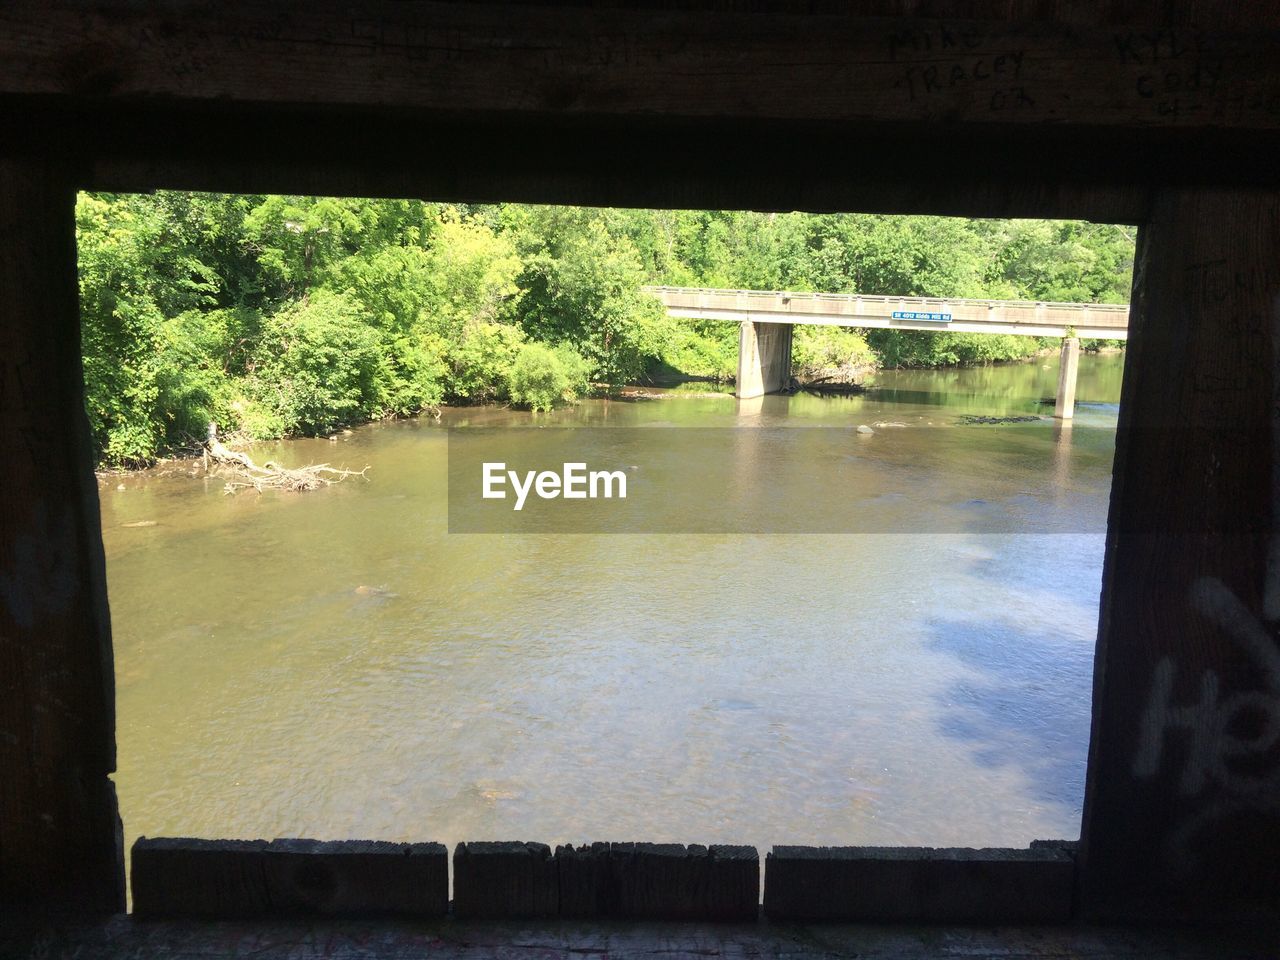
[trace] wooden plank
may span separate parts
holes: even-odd
[[[384,917],[443,918],[448,909],[448,858],[445,846],[437,843],[395,843],[376,841],[323,841],[292,839],[270,841],[208,840],[180,838],[139,838],[132,847],[131,876],[134,915],[144,919],[186,917],[217,919],[277,916]]]
[[[260,0],[224,5],[213,15],[199,0],[178,0],[142,5],[126,0],[100,0],[90,8],[73,0],[10,0],[0,12],[0,93],[91,98],[412,108],[446,114],[455,112],[779,120],[973,123],[1017,127],[1071,124],[1153,130],[1280,129],[1280,61],[1274,55],[1276,37],[1255,19],[1226,30],[1223,20],[1176,25],[1153,15],[1146,22],[1161,27],[1066,25],[1045,21],[871,17],[696,10],[562,9],[538,5],[370,2],[355,9],[340,0],[318,0],[299,10]]]
[[[1135,224],[1145,218],[1153,177],[1202,177],[1222,169],[1221,152],[1232,144],[1219,138],[1212,147],[1137,142],[1117,131],[1101,139],[1047,128],[1034,136],[991,136],[957,127],[947,133],[945,159],[919,149],[920,136],[937,137],[938,128],[880,130],[875,149],[866,149],[864,125],[729,122],[658,117],[426,117],[408,110],[268,109],[250,104],[80,102],[58,98],[0,98],[0,120],[27,135],[5,147],[75,158],[79,185],[89,189],[130,191],[164,188],[250,193],[420,197],[437,200],[543,202],[614,206],[884,212],[979,216],[1059,216]],[[1231,176],[1260,178],[1271,176],[1254,134]]]
[[[1052,216],[1132,223],[1145,218],[1150,187],[1163,182],[1269,183],[1280,134],[1269,95],[1275,35],[1230,15],[1195,20],[1133,4],[1105,16],[1076,16],[1090,4],[1067,4],[1070,25],[1037,22],[813,16],[781,11],[565,11],[533,5],[513,10],[473,4],[381,3],[356,16],[332,0],[296,15],[254,0],[191,16],[186,1],[146,7],[109,0],[90,13],[66,0],[47,5],[18,0],[0,13],[0,91],[0,121],[28,134],[8,148],[75,155],[86,187],[112,189],[172,188],[627,206],[828,210],[992,216]],[[982,47],[1014,44],[1064,105],[992,111],[979,83],[956,83],[915,103],[896,70],[946,68],[957,31],[971,28]],[[1152,75],[1167,87],[1195,89],[1195,102],[1143,95]],[[1092,76],[1104,109],[1080,91],[1081,71]],[[1206,60],[1215,63],[1210,100],[1201,95]],[[982,4],[940,6],[977,17]],[[1213,23],[1208,35],[1186,24]]]
[[[555,857],[557,862],[560,899],[559,912],[561,917],[569,919],[607,918],[613,915],[614,897],[610,877],[609,842],[595,842],[590,844],[556,846]]]
[[[123,868],[116,796],[108,775],[114,768],[114,683],[101,530],[82,383],[74,237],[74,191],[56,168],[0,159],[0,446],[5,452],[3,494],[0,498],[0,772],[0,905],[32,901],[94,915],[123,907]]]
[[[228,127],[225,138],[208,151],[203,137],[185,138],[169,117],[144,124],[113,124],[108,112],[77,126],[94,146],[82,152],[84,189],[140,193],[160,188],[217,192],[411,198],[455,202],[510,202],[662,209],[748,209],[768,211],[852,212],[980,217],[1044,217],[1135,224],[1146,218],[1150,182],[1138,182],[1138,171],[1156,169],[1169,177],[1179,172],[1179,156],[1167,153],[1156,167],[1161,151],[1140,149],[1096,172],[1071,165],[1081,154],[1068,148],[998,146],[1000,158],[980,168],[964,160],[940,172],[919,161],[894,160],[894,152],[856,153],[834,136],[817,145],[818,161],[780,145],[793,139],[786,130],[773,131],[779,142],[727,160],[722,147],[736,135],[705,132],[675,151],[666,145],[676,137],[639,131],[620,137],[590,126],[564,131],[542,128],[531,147],[519,125],[497,133],[465,126],[396,135],[417,122],[388,120],[354,137],[345,125],[329,121],[280,123],[256,139],[252,117]],[[25,114],[0,111],[0,121],[50,142],[44,122],[27,123]],[[272,140],[292,125],[311,127],[310,133],[290,141]],[[1233,168],[1229,174],[1255,178],[1249,171]],[[1083,145],[1080,152],[1117,154]],[[355,142],[365,147],[359,156],[350,156]]]
[[[613,843],[609,851],[609,876],[614,898],[612,914],[627,919],[701,920],[706,919],[736,920],[753,919],[758,915],[758,891],[751,901],[731,904],[728,914],[717,917],[711,916],[712,871],[716,858],[708,848],[696,845],[641,843]],[[740,857],[730,860],[754,875],[758,885],[759,863],[757,859]]]
[[[1071,918],[1074,858],[1058,846],[1036,845],[1029,849],[961,849],[775,846],[766,859],[764,914],[771,920],[905,922],[1062,923]]]
[[[548,845],[539,843],[513,842],[472,842],[457,844],[454,855],[454,913],[459,919],[473,920],[555,917],[559,910],[559,884],[557,863]]]
[[[523,957],[545,960],[673,960],[680,958],[731,960],[1138,960],[1259,960],[1275,957],[1274,931],[1227,929],[977,925],[957,926],[768,923],[724,924],[689,922],[535,922],[468,923],[452,920],[425,922],[280,921],[276,922],[136,921],[122,915],[100,925],[33,929],[19,924],[0,925],[0,955],[16,958],[71,958],[77,960],[283,960],[513,960]]]
[[[567,918],[609,918],[635,920],[708,920],[720,922],[747,922],[757,919],[759,911],[759,856],[754,847],[639,843],[597,843],[577,847],[563,846],[556,848],[560,888],[560,915]]]
[[[1086,918],[1188,917],[1280,908],[1280,653],[1275,640],[1280,613],[1280,419],[1276,387],[1280,321],[1280,194],[1205,189],[1163,193],[1139,238],[1128,354],[1121,402],[1095,676],[1093,726],[1081,848],[1080,897]]]

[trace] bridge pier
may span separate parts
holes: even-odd
[[[1079,358],[1079,337],[1068,337],[1063,339],[1061,349],[1059,379],[1055,402],[1055,418],[1069,420],[1073,418]]]
[[[739,358],[735,392],[739,399],[750,399],[779,391],[789,384],[791,371],[792,325],[788,323],[763,323],[745,321],[740,324]]]

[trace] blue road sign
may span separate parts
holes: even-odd
[[[890,315],[895,319],[919,320],[945,322],[951,321],[953,314],[909,311],[895,311]]]

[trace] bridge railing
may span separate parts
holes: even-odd
[[[989,299],[900,295],[895,296],[794,291],[772,291],[720,288],[705,288],[649,285],[640,288],[644,291],[657,294],[691,294],[760,297],[789,300],[815,300],[839,302],[861,301],[869,303],[908,302],[927,304],[949,304],[979,306],[1002,306],[1022,308],[1038,308],[1114,312],[1128,314],[1130,308],[1128,304],[1082,303],[1051,301],[995,300]]]
[[[650,286],[642,289],[659,297],[667,307],[678,309],[740,311],[854,318],[861,316],[883,318],[897,311],[949,314],[957,320],[1011,324],[1125,330],[1128,324],[1129,306],[1121,304],[1085,304],[1048,301],[1004,301],[983,299],[745,290]]]

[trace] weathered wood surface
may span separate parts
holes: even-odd
[[[1071,919],[1074,858],[1060,847],[1038,845],[1030,849],[962,849],[778,846],[767,855],[764,912],[771,920],[900,922],[1063,923]]]
[[[0,497],[0,915],[18,902],[71,906],[85,913],[109,913],[123,907],[123,873],[116,796],[108,775],[114,768],[114,684],[103,550],[82,383],[74,242],[74,191],[55,169],[0,159],[0,446],[4,451],[3,493]]]
[[[877,3],[874,12],[927,15],[884,19],[796,15],[771,5],[714,11],[561,10],[464,4],[319,2],[295,13],[262,0],[210,8],[206,4],[11,0],[0,8],[0,121],[10,133],[3,149],[34,161],[0,160],[0,434],[8,455],[0,514],[0,899],[74,900],[89,911],[119,906],[121,867],[114,793],[110,644],[101,543],[81,406],[70,183],[49,173],[48,158],[69,156],[75,184],[644,204],[1060,216],[1145,222],[1135,311],[1146,311],[1129,350],[1105,580],[1080,893],[1089,916],[1210,912],[1244,902],[1273,906],[1280,860],[1280,715],[1274,626],[1279,618],[1275,359],[1280,231],[1276,193],[1207,189],[1214,182],[1274,185],[1280,114],[1279,12],[1274,5],[1200,3]]]
[[[558,865],[548,844],[513,842],[472,842],[457,844],[454,855],[454,913],[461,919],[515,919],[556,917],[559,910],[559,888]]]
[[[404,923],[261,922],[133,922],[122,916],[100,926],[50,930],[0,927],[0,955],[17,960],[205,960],[252,957],[256,960],[297,960],[320,957],[332,960],[402,960],[529,957],[533,960],[628,960],[669,960],[680,957],[717,957],[726,960],[798,960],[802,958],[878,960],[1129,960],[1212,960],[1275,956],[1274,940],[1230,930],[1206,932],[1109,929],[872,926],[864,925],[739,924],[582,922],[481,924],[450,921]]]
[[[191,0],[155,4],[14,0],[0,9],[0,121],[28,134],[7,146],[75,156],[82,185],[105,189],[172,188],[647,206],[921,212],[981,216],[1073,216],[1120,223],[1145,219],[1151,185],[1166,182],[1270,183],[1280,138],[1280,15],[1267,7],[1130,3],[878,3],[867,9],[883,17],[799,12],[797,4],[750,4],[712,10],[567,10],[553,6],[382,2],[354,8],[329,0],[294,12],[260,0],[221,5],[215,14]]]
[[[1164,193],[1140,234],[1127,361],[1120,410],[1095,675],[1093,726],[1080,865],[1082,908],[1086,917],[1187,916],[1252,909],[1280,910],[1280,576],[1280,194],[1205,190]]]
[[[39,114],[0,109],[0,119],[46,143],[58,144],[68,129],[80,130],[94,145],[79,153],[85,189],[143,192],[159,188],[230,192],[375,197],[417,197],[443,201],[548,203],[644,208],[795,210],[998,217],[1060,217],[1134,225],[1147,216],[1152,181],[1185,172],[1193,180],[1218,161],[1216,157],[1186,159],[1158,147],[1051,143],[976,147],[959,134],[949,138],[943,157],[917,152],[921,134],[899,133],[897,142],[867,152],[844,131],[829,130],[819,135],[779,128],[747,150],[726,149],[742,137],[758,140],[760,134],[706,124],[689,131],[567,123],[555,118],[536,124],[422,123],[411,118],[349,123],[334,117],[229,117],[225,115],[114,116],[89,110]],[[798,139],[809,143],[803,152],[793,148]]]
[[[110,99],[408,107],[441,113],[562,114],[883,123],[931,121],[1009,126],[1074,124],[1132,129],[1280,129],[1280,63],[1265,12],[1225,30],[1223,20],[1187,25],[1161,16],[1138,26],[1062,25],[1047,21],[866,17],[701,11],[567,10],[538,5],[373,2],[354,7],[339,0],[319,0],[297,9],[261,0],[210,7],[197,0],[139,4],[125,0],[10,0],[0,12],[0,93]]]
[[[445,916],[448,909],[448,859],[446,847],[437,843],[395,843],[376,841],[321,841],[298,839],[264,841],[139,838],[131,852],[132,909],[139,918],[197,917],[222,919],[299,915],[356,917],[389,916],[428,918]]]
[[[754,847],[635,843],[596,843],[577,847],[563,846],[556,848],[560,888],[560,916],[572,918],[587,918],[743,921],[759,916],[759,856]]]

